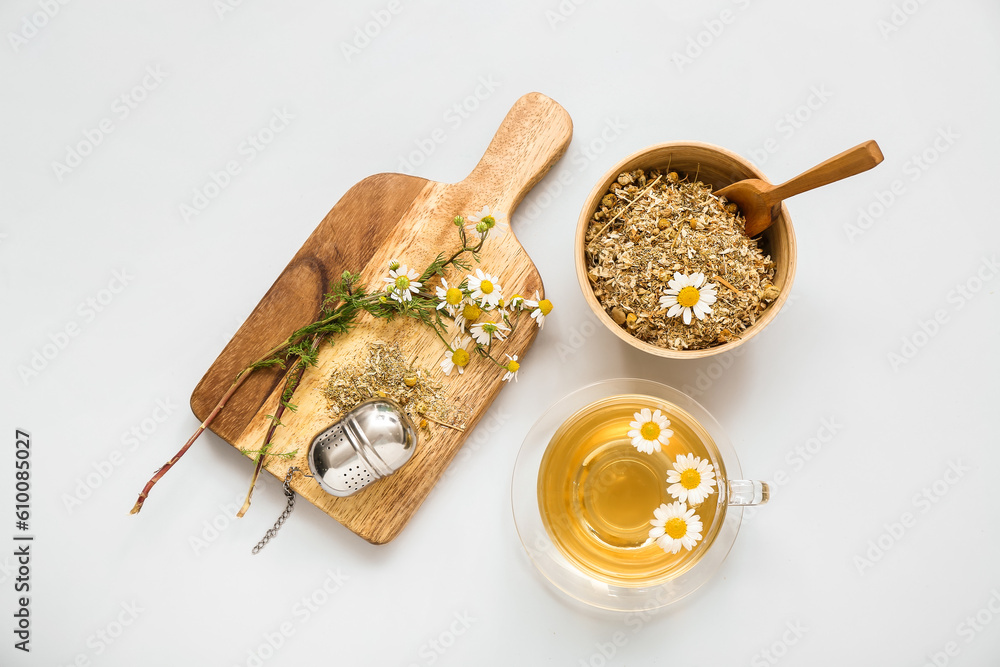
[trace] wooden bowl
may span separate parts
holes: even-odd
[[[780,294],[764,311],[756,323],[743,332],[740,338],[708,348],[692,350],[671,350],[635,338],[624,327],[617,325],[595,296],[587,272],[587,263],[585,255],[585,237],[589,223],[608,187],[620,173],[637,169],[655,169],[675,171],[682,176],[694,177],[717,190],[736,181],[748,178],[757,178],[767,181],[763,173],[746,159],[721,147],[699,142],[669,142],[648,147],[627,157],[607,171],[588,196],[580,213],[575,240],[575,261],[578,279],[586,301],[597,316],[615,335],[634,347],[657,356],[678,359],[697,359],[725,352],[743,344],[758,333],[773,320],[787,299],[795,273],[796,261],[796,247],[793,229],[786,206],[782,204],[779,219],[763,233],[761,245],[765,253],[770,255],[776,266],[773,284],[780,289]]]

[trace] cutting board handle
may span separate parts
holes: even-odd
[[[572,121],[565,109],[552,99],[534,91],[519,98],[504,119],[482,158],[462,184],[469,186],[486,198],[482,203],[509,215],[529,190],[540,181],[550,168],[565,152],[572,137]]]

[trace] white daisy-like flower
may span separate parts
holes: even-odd
[[[654,517],[650,522],[653,527],[649,530],[649,537],[654,540],[667,553],[676,554],[682,547],[690,551],[702,538],[702,531],[703,527],[700,517],[696,514],[694,509],[688,509],[683,502],[675,502],[669,505],[662,504],[654,510]]]
[[[467,279],[467,284],[470,291],[472,300],[479,301],[481,306],[486,307],[495,308],[502,298],[501,287],[496,276],[484,273],[482,270],[477,268],[475,274],[470,274]]]
[[[511,311],[518,309],[522,309],[526,307],[526,301],[524,297],[517,293],[515,293],[509,300],[507,305]]]
[[[471,229],[482,236],[477,227],[479,223],[483,223],[486,230],[490,232],[495,237],[499,237],[510,227],[507,223],[503,221],[504,214],[496,211],[491,211],[490,206],[484,206],[481,211],[475,214],[470,214],[466,218],[470,225]]]
[[[549,299],[542,299],[538,300],[539,293],[536,291],[535,296],[535,300],[525,301],[526,306],[530,304],[532,310],[530,315],[536,322],[541,329],[543,327],[546,316],[551,312],[553,305]]]
[[[706,281],[705,275],[699,271],[688,276],[675,272],[672,280],[667,283],[669,288],[659,300],[661,307],[668,308],[667,317],[675,317],[683,313],[683,320],[686,325],[690,325],[692,311],[699,320],[712,313],[711,304],[715,303],[717,285]]]
[[[648,408],[643,408],[638,412],[633,413],[634,421],[630,422],[631,429],[628,433],[632,445],[641,452],[649,454],[661,451],[661,445],[667,444],[674,432],[668,428],[671,421],[657,409],[653,412]]]
[[[505,334],[509,332],[509,327],[505,326],[502,322],[492,322],[488,321],[474,324],[470,327],[470,333],[477,343],[488,346],[493,338],[500,340],[504,340]]]
[[[455,326],[459,331],[464,331],[469,323],[474,322],[479,318],[482,313],[482,309],[476,304],[466,299],[463,303],[454,320]]]
[[[686,502],[692,505],[698,505],[715,492],[716,480],[713,466],[707,461],[691,454],[678,456],[672,470],[668,470],[667,482],[670,486],[666,490],[673,497],[682,502]]]
[[[506,356],[510,359],[503,367],[507,371],[503,377],[503,381],[509,382],[512,380],[517,381],[517,375],[520,365],[518,361],[518,355],[512,355],[507,354]]]
[[[464,299],[464,294],[458,287],[450,286],[445,278],[441,278],[441,285],[436,288],[436,294],[440,301],[437,307],[438,310],[444,309],[453,316],[455,316]]]
[[[470,341],[469,337],[460,335],[453,340],[451,346],[452,349],[441,362],[440,365],[445,375],[450,375],[451,371],[457,367],[459,374],[464,373],[464,367],[470,362],[470,355],[465,348]]]
[[[402,302],[411,300],[412,294],[417,293],[423,283],[415,281],[420,275],[413,269],[409,269],[403,264],[389,271],[389,277],[383,278],[386,283],[389,283],[390,297],[395,300]]]

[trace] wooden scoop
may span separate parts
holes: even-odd
[[[759,179],[748,179],[736,182],[719,190],[714,194],[724,197],[738,206],[745,219],[745,232],[750,237],[757,236],[771,225],[777,218],[780,212],[780,203],[787,198],[826,185],[871,169],[883,161],[883,155],[875,140],[870,140],[829,159],[780,185],[774,185]]]

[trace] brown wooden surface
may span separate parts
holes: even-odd
[[[204,420],[239,370],[318,315],[324,291],[345,270],[362,272],[362,284],[379,290],[389,260],[395,258],[421,272],[440,251],[452,252],[459,247],[452,216],[476,213],[485,205],[505,214],[507,222],[519,202],[566,150],[572,135],[572,122],[564,109],[546,96],[534,92],[517,100],[481,160],[466,180],[451,185],[399,174],[379,174],[363,180],[348,191],[313,232],[206,373],[192,394],[191,407],[198,418]],[[472,414],[465,432],[432,425],[432,435],[422,434],[413,458],[400,471],[347,498],[330,497],[311,479],[294,476],[293,489],[366,540],[380,545],[394,538],[418,508],[502,386],[500,368],[474,357],[464,375],[443,378],[450,400],[463,403]],[[404,355],[435,372],[446,350],[433,331],[417,322],[376,320],[363,313],[354,332],[335,337],[321,348],[318,367],[308,369],[294,397],[299,411],[285,414],[274,439],[275,451],[299,450],[294,461],[271,459],[265,469],[282,479],[289,465],[308,470],[307,453],[311,439],[333,421],[321,390],[333,369],[362,358],[370,341],[398,342]],[[283,372],[259,371],[240,388],[210,429],[237,448],[258,449],[281,391]],[[518,292],[529,297],[543,285],[533,264],[510,230],[487,241],[480,266],[499,277],[506,295]],[[524,316],[514,335],[494,352],[523,355],[538,331],[533,320]]]

